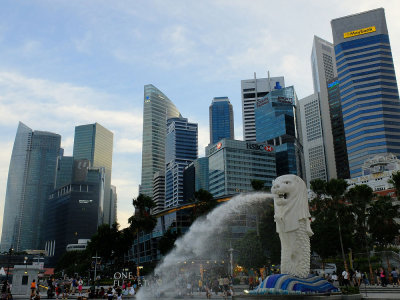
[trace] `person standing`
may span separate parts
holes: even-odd
[[[382,287],[386,287],[387,283],[387,281],[385,271],[383,267],[380,267],[380,269],[379,274],[382,286]]]
[[[398,273],[396,268],[394,268],[391,273],[393,280],[393,286],[398,285],[399,277],[398,278]]]
[[[343,282],[344,286],[348,286],[350,285],[349,278],[349,273],[345,270],[343,270],[342,274],[343,278]]]
[[[30,299],[34,299],[35,295],[36,287],[36,283],[34,278],[31,284],[31,288],[30,286],[31,292]]]
[[[78,283],[78,288],[79,296],[82,296],[83,282],[83,281],[80,277]]]

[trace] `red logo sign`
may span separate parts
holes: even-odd
[[[269,152],[273,151],[274,150],[272,146],[265,146],[264,149]]]
[[[220,149],[222,147],[222,143],[220,141],[217,145],[217,149]]]

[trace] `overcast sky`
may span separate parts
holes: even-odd
[[[67,155],[72,155],[74,126],[98,122],[114,133],[114,146],[112,184],[116,185],[118,194],[118,220],[124,228],[133,210],[131,199],[137,196],[141,173],[141,154],[143,85],[151,83],[165,93],[176,105],[184,117],[199,124],[199,155],[204,156],[204,146],[209,142],[208,121],[208,109],[213,97],[229,96],[234,109],[236,139],[242,139],[242,122],[240,80],[252,78],[255,71],[258,77],[266,77],[269,69],[271,76],[284,76],[286,85],[294,85],[299,99],[313,93],[310,62],[313,35],[332,41],[330,19],[380,7],[385,9],[396,71],[399,77],[400,33],[400,1],[322,1],[258,1],[254,0],[198,1],[193,0],[171,1],[98,1],[45,0],[27,1],[3,0],[0,4],[0,225],[2,221],[9,163],[18,120],[35,130],[51,131],[62,135],[62,145]]]

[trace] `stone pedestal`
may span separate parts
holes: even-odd
[[[38,281],[38,275],[40,270],[40,266],[24,265],[15,265],[13,270],[12,293],[14,295],[25,295],[29,296],[31,292],[30,287],[33,280],[37,283]]]

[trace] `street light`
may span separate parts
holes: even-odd
[[[26,273],[27,275],[27,262],[28,258],[26,255],[24,258],[24,263],[26,267],[25,275]]]

